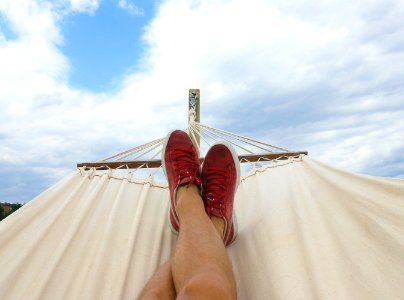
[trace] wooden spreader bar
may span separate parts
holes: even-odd
[[[156,159],[154,160],[119,161],[105,162],[88,162],[78,163],[76,167],[85,167],[86,169],[95,168],[98,170],[117,169],[123,169],[130,168],[128,169],[145,168],[157,168],[161,166],[161,159]],[[298,151],[294,152],[287,152],[269,153],[259,154],[243,155],[239,155],[239,160],[254,162],[258,161],[260,158],[273,159],[286,159],[289,157],[297,156],[302,154],[306,155],[309,153],[306,151]],[[201,162],[203,162],[203,158],[200,158]]]

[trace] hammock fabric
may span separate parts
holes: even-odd
[[[236,276],[239,299],[403,299],[404,288],[404,180],[388,179],[353,174],[330,167],[304,156],[273,164],[243,176],[236,197],[236,210],[239,226],[239,238],[228,248]],[[168,259],[175,249],[176,236],[172,234],[167,223],[169,196],[166,185],[157,183],[152,180],[136,181],[90,171],[77,170],[0,223],[0,299],[135,299],[157,268]]]

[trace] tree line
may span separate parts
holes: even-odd
[[[0,203],[0,221],[10,215],[21,207],[22,207],[22,204],[18,203]]]

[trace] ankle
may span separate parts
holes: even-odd
[[[196,185],[192,185],[190,186],[181,186],[177,189],[175,202],[176,202],[177,211],[181,210],[182,208],[190,203],[200,202],[203,204],[202,198],[201,198],[199,189]]]
[[[211,220],[215,228],[222,239],[223,239],[224,233],[225,223],[223,219],[223,218],[218,217],[214,216],[211,216]]]
[[[198,186],[194,184],[193,184],[189,186],[187,185],[183,186],[179,186],[177,190],[176,196],[176,200],[177,202],[180,197],[187,197],[200,194]]]

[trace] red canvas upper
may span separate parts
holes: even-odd
[[[209,216],[213,215],[217,217],[223,218],[225,222],[225,226],[223,239],[226,245],[230,244],[236,237],[236,221],[233,216],[233,206],[235,193],[238,185],[239,177],[239,163],[236,154],[229,144],[223,142],[212,146],[206,155],[203,165],[202,170],[203,189],[202,198],[205,204],[206,211]]]
[[[173,230],[178,233],[179,229],[179,221],[176,209],[175,199],[176,191],[179,185],[188,185],[195,184],[200,187],[201,186],[200,167],[199,156],[197,151],[189,136],[186,132],[179,130],[171,132],[167,137],[163,149],[162,163],[169,185],[171,203],[170,210],[170,223]]]

